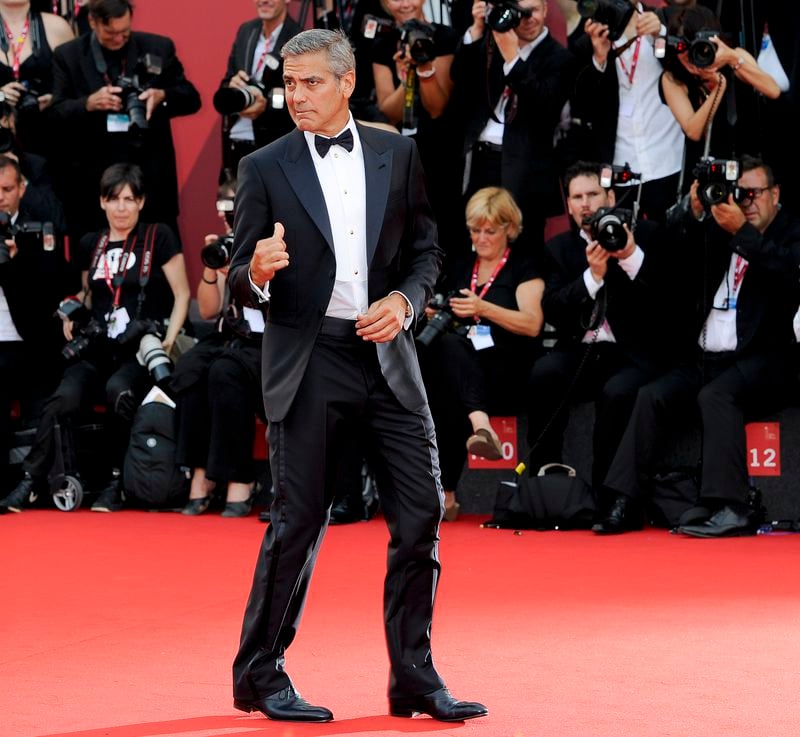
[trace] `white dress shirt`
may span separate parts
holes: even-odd
[[[6,297],[1,286],[0,288],[0,342],[18,342],[23,340],[17,330],[12,318]],[[19,213],[15,213],[11,218],[11,224],[15,224]]]
[[[745,277],[746,271],[741,277],[737,285],[735,276],[738,258],[740,270],[747,267],[747,260],[732,252],[729,267],[714,296],[713,307],[710,311],[703,330],[698,340],[698,344],[704,351],[711,352],[735,351],[738,343],[737,329],[736,324],[738,295]]]

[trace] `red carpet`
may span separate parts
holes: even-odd
[[[256,521],[133,512],[104,515],[81,510],[72,514],[36,510],[0,518],[2,612],[0,616],[0,737],[216,737],[438,734],[510,737],[790,736],[800,732],[800,534],[713,541],[678,539],[660,530],[599,539],[587,532],[514,533],[479,529],[476,517],[443,526],[441,551],[444,569],[433,633],[438,667],[457,696],[486,702],[490,717],[450,726],[422,717],[406,720],[386,716],[386,659],[381,622],[381,592],[386,535],[382,520],[331,529],[323,548],[303,626],[286,663],[304,697],[332,708],[337,720],[327,725],[286,725],[239,713],[231,707],[230,666],[252,569],[264,526]]]

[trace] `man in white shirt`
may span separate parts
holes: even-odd
[[[406,137],[355,124],[347,104],[355,86],[355,60],[347,37],[335,31],[309,30],[295,36],[283,48],[286,102],[298,129],[240,161],[236,209],[234,256],[228,278],[232,292],[242,304],[270,301],[262,353],[262,372],[275,496],[244,619],[240,647],[233,666],[235,708],[280,720],[324,722],[333,719],[330,709],[309,704],[298,694],[284,668],[285,653],[297,631],[316,557],[326,528],[334,491],[332,480],[341,449],[353,440],[344,430],[354,420],[366,427],[381,493],[381,505],[391,533],[384,602],[385,623],[390,664],[389,713],[406,717],[421,711],[445,722],[485,716],[485,706],[452,698],[434,667],[429,646],[433,601],[439,575],[438,534],[443,508],[436,439],[409,327],[431,297],[441,259],[416,146]]]

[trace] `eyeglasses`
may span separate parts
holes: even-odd
[[[747,206],[753,203],[755,200],[760,198],[763,193],[769,191],[772,187],[759,188],[761,187],[756,187],[752,188],[740,188],[736,197],[737,204]]]

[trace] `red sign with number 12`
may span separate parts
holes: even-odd
[[[780,423],[759,423],[755,422],[746,424],[749,475],[754,476],[781,476],[780,449]]]

